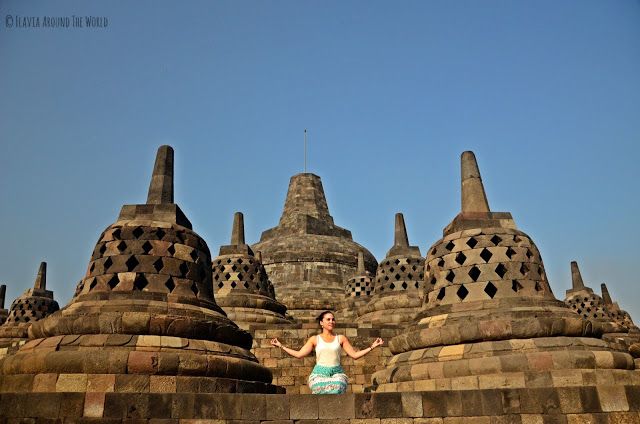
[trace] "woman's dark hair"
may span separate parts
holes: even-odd
[[[325,310],[317,316],[316,321],[317,319],[319,326],[321,322],[326,314],[333,314],[333,311],[327,310]]]

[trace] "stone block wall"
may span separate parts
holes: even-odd
[[[302,347],[309,337],[321,333],[315,323],[306,323],[277,328],[252,326],[251,331],[254,337],[252,351],[263,365],[269,368],[273,374],[273,384],[284,387],[288,394],[305,394],[310,393],[307,383],[307,378],[315,364],[315,357],[314,353],[303,359],[293,358],[280,349],[270,346],[270,339],[276,338],[287,347],[297,349]],[[391,354],[387,346],[388,341],[400,330],[394,327],[387,327],[367,328],[363,325],[357,325],[339,326],[335,333],[347,336],[349,340],[356,350],[366,348],[378,337],[382,337],[385,341],[385,345],[381,346],[364,357],[354,361],[343,353],[341,361],[344,369],[349,378],[348,393],[361,393],[369,390],[371,385],[371,377],[374,372],[383,369]]]
[[[376,424],[517,424],[548,423],[571,424],[584,423],[615,424],[640,422],[640,389],[632,386],[600,386],[563,388],[474,390],[427,392],[370,393],[334,395],[197,394],[193,393],[152,393],[141,391],[133,393],[99,392],[76,393],[72,392],[12,393],[0,393],[0,424],[27,423],[115,423],[119,422],[169,424]]]

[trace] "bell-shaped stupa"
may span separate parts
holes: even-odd
[[[422,306],[423,299],[424,259],[421,254],[418,246],[410,246],[403,214],[398,212],[395,216],[394,243],[383,260],[379,263],[376,274],[372,299],[360,312],[359,322],[368,322],[375,325],[392,324],[399,324],[403,325],[413,322],[413,319]]]
[[[300,321],[313,321],[320,311],[340,309],[344,298],[344,282],[357,272],[357,260],[358,252],[364,252],[365,268],[373,273],[377,266],[376,260],[370,252],[352,240],[351,232],[334,224],[333,219],[329,212],[321,180],[318,176],[310,173],[301,173],[291,178],[283,212],[278,226],[263,232],[260,241],[252,246],[253,250],[262,252],[264,266],[278,294],[279,300],[286,305],[293,318]]]
[[[222,246],[218,256],[212,261],[213,275],[213,282],[217,304],[226,312],[228,317],[241,327],[248,330],[251,324],[289,324],[293,322],[285,317],[286,311],[286,306],[276,300],[273,287],[261,262],[254,254],[250,246],[245,243],[243,213],[235,212],[230,245]]]
[[[53,292],[46,289],[46,280],[47,266],[46,262],[41,262],[34,284],[33,288],[27,290],[20,296],[13,301],[5,321],[0,327],[0,343],[5,344],[28,337],[28,329],[35,322],[59,310],[59,305],[54,299]],[[0,290],[2,304],[0,307],[4,308],[5,285]]]
[[[393,354],[385,369],[374,374],[371,380],[378,391],[413,390],[520,388],[553,388],[566,385],[595,385],[597,380],[610,378],[613,368],[635,385],[640,381],[634,370],[633,358],[627,353],[612,350],[607,342],[592,336],[591,326],[562,302],[554,298],[548,283],[539,251],[529,236],[518,230],[510,213],[490,211],[473,152],[463,152],[462,157],[462,210],[445,229],[443,237],[429,249],[426,261],[425,283],[427,290],[424,307],[416,317],[416,323],[390,341],[389,346]]]
[[[614,321],[603,299],[598,295],[589,287],[585,286],[580,270],[576,261],[571,261],[571,268],[572,288],[566,291],[565,303],[584,319],[589,321],[594,325],[602,326],[602,333],[618,333],[629,331]]]
[[[275,392],[277,388],[271,384],[271,372],[260,364],[251,352],[252,336],[229,320],[214,299],[211,268],[211,255],[205,241],[192,230],[192,225],[178,205],[174,203],[173,182],[174,153],[170,146],[161,146],[158,150],[146,204],[123,206],[118,219],[101,234],[95,247],[85,276],[78,285],[73,299],[63,309],[32,325],[29,331],[30,340],[16,354],[5,357],[0,364],[2,391],[12,391],[19,380],[21,391],[43,391],[36,375],[48,374],[46,381],[54,381],[53,391],[65,391],[65,385],[55,384],[57,376],[72,374],[76,376],[73,391],[92,391],[92,376],[101,375],[99,386],[103,392],[141,391],[146,392]]]
[[[8,311],[5,307],[6,285],[2,284],[4,285],[0,285],[0,325],[2,325],[6,320],[8,316]]]
[[[342,320],[354,320],[358,315],[358,311],[370,301],[374,285],[374,279],[371,273],[366,270],[364,263],[364,253],[359,251],[357,270],[354,276],[348,279],[345,285],[344,302],[341,309],[337,311]]]

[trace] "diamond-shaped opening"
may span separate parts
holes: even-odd
[[[392,266],[389,270],[392,274],[395,270]]]
[[[96,286],[97,282],[98,281],[94,278],[90,284],[89,286],[91,291],[91,289],[92,289]]]
[[[219,280],[220,276],[217,274],[215,274],[213,278],[215,279],[213,280],[217,280],[215,281]]]
[[[421,273],[419,275],[419,280],[423,280],[424,279],[424,275],[425,274]]]
[[[135,268],[139,263],[139,262],[133,255],[129,257],[125,263],[129,272],[133,271]]]
[[[190,257],[194,260],[192,261],[196,261],[198,258],[198,254],[196,250],[194,249],[193,249],[190,254]]]
[[[229,273],[226,273],[224,277],[225,277],[226,280],[229,280],[231,276]]]
[[[398,259],[397,259],[393,262],[397,265],[401,264],[400,263],[400,260]]]
[[[244,261],[240,258],[238,258],[237,262],[238,264],[242,264],[243,262]]]
[[[396,280],[400,280],[401,279],[401,275],[400,274],[396,274],[395,277]]]
[[[533,255],[529,248],[527,248],[526,251],[526,255],[529,260]]]
[[[255,277],[254,274],[249,274],[249,278],[250,280],[254,280]]]
[[[414,285],[415,285],[415,288],[419,288],[419,283],[417,280]]]
[[[153,264],[153,265],[157,272],[161,271],[164,266],[164,264],[162,258],[158,258]]]
[[[136,227],[133,231],[132,233],[135,238],[138,238],[144,234],[144,230],[140,227]]]
[[[414,271],[418,270],[417,269],[417,268],[414,264],[412,267],[413,272]],[[427,268],[427,270],[430,270],[430,265],[428,265]]]
[[[455,260],[459,265],[463,265],[467,258],[462,252],[459,252],[456,256]]]
[[[543,289],[543,288],[540,284],[540,283],[536,281],[535,286],[535,290],[538,291],[542,291]]]
[[[174,244],[171,244],[169,248],[167,250],[169,254],[173,256],[175,253],[176,252]]]
[[[112,233],[112,237],[115,239],[120,239],[121,235],[121,229],[119,228],[117,229],[115,229]]]
[[[496,275],[497,274],[502,279],[507,272],[507,271],[506,267],[501,263],[495,268]]]
[[[234,288],[238,285],[237,284],[234,280],[233,282],[230,283],[232,284],[230,284],[232,288]]]
[[[412,280],[413,279],[413,275],[412,274],[408,274],[407,277],[408,280]]]
[[[389,286],[390,289],[393,290],[395,289],[395,284],[393,283],[392,282]]]
[[[169,292],[172,292],[174,290],[175,286],[175,284],[172,277],[171,277],[165,282],[165,286],[168,288]]]
[[[522,240],[521,239],[518,235],[514,235],[514,242],[518,243]]]
[[[148,241],[145,241],[141,247],[145,254],[149,254],[153,248],[152,244]]]
[[[250,288],[249,287],[249,283],[245,281],[243,284],[243,285],[245,288],[246,289]]]
[[[107,251],[106,242],[104,245],[103,243],[99,250],[99,253],[102,255]]]
[[[243,276],[242,273],[238,273],[238,278],[239,280],[243,280]]]
[[[163,238],[166,234],[166,232],[160,228],[156,230],[156,236],[157,236],[159,240]]]
[[[470,248],[474,248],[478,243],[478,241],[473,237],[471,237],[466,243]]]
[[[113,265],[113,262],[111,258],[109,257],[104,261],[103,266],[105,271]]]
[[[118,285],[119,281],[117,275],[113,275],[109,281],[107,283],[111,290],[112,290]]]
[[[469,292],[464,285],[461,285],[457,291],[456,290],[456,295],[462,300],[463,300],[468,296]]]
[[[494,255],[487,249],[485,248],[481,251],[480,256],[485,262],[488,262],[491,258]]]
[[[189,269],[187,264],[183,262],[179,267],[179,270],[182,276],[185,277],[186,277],[187,273],[188,273]]]
[[[431,255],[435,255],[437,250],[436,246],[435,248],[434,246],[431,251]]]
[[[144,274],[137,274],[133,284],[134,288],[134,290],[137,290],[142,291],[148,284],[148,282]]]
[[[218,284],[218,288],[222,288],[224,285],[224,283],[223,282],[219,282]]]
[[[406,282],[403,282],[402,284],[402,288],[405,289],[407,289],[408,286]]]
[[[508,247],[506,251],[506,255],[510,260],[516,253],[516,251],[510,247]]]
[[[197,285],[194,281],[191,285],[191,289],[193,292],[195,296],[197,296],[199,292],[199,290]]]
[[[438,280],[434,277],[432,277],[430,281],[430,284],[435,285],[437,281]]]
[[[400,267],[400,271],[403,272],[407,271],[406,270],[406,268],[404,265]]]
[[[231,267],[232,271],[236,272],[238,269],[235,264]]]
[[[90,265],[89,271],[90,273],[94,271],[95,267],[95,262],[92,262],[91,267]]]
[[[388,275],[387,277],[386,275],[384,278],[385,281],[388,281],[389,279]]]
[[[451,283],[454,281],[455,277],[455,273],[451,270],[450,270],[445,278],[447,278],[445,279]]]
[[[475,266],[474,266],[469,270],[468,274],[474,282],[478,279],[481,273],[480,269]]]
[[[520,272],[523,276],[526,276],[528,274],[529,270],[528,266],[524,263],[521,265]]]
[[[124,241],[120,241],[117,246],[116,246],[119,251],[122,252],[125,250],[126,250],[127,246],[125,242]]]
[[[390,265],[390,261],[387,261],[386,264],[388,267]]]
[[[230,264],[232,261],[229,257],[226,261],[227,264]]]
[[[512,280],[512,290],[517,293],[518,292],[522,289],[523,289],[523,286],[516,280]]]
[[[497,246],[502,240],[498,235],[494,235],[490,240],[493,244]]]
[[[489,282],[488,282],[484,289],[485,293],[491,298],[495,298],[494,297],[497,292],[497,288],[493,283]]]
[[[249,268],[246,264],[243,268],[244,271],[247,272],[249,271]]]
[[[450,242],[444,247],[449,251],[451,251],[455,248],[455,244],[451,241],[448,241]]]
[[[438,263],[439,268],[440,267],[444,267],[445,265],[445,260],[442,258],[441,258]]]

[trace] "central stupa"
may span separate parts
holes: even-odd
[[[310,173],[303,173],[291,177],[283,212],[278,225],[263,232],[259,243],[252,246],[253,251],[262,251],[264,267],[275,287],[279,300],[287,305],[289,313],[298,321],[311,321],[320,311],[339,309],[344,297],[344,283],[356,273],[358,253],[363,252],[365,268],[373,274],[378,266],[375,257],[364,247],[353,241],[350,231],[335,225],[329,211],[320,177]]]

